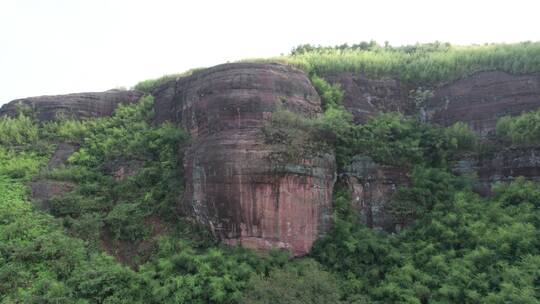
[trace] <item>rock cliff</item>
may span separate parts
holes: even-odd
[[[450,125],[457,121],[465,122],[478,133],[485,136],[493,133],[498,118],[506,115],[515,116],[524,112],[536,110],[540,107],[540,75],[512,75],[504,72],[494,71],[481,72],[434,90],[434,97],[427,101],[426,106],[429,120],[445,125]]]
[[[166,83],[154,91],[157,121],[170,120],[179,123],[191,133],[193,142],[185,157],[186,190],[185,204],[200,222],[207,224],[218,237],[230,244],[238,244],[255,249],[287,248],[297,255],[307,254],[317,237],[328,229],[335,172],[335,162],[332,155],[324,155],[277,164],[271,161],[270,157],[275,148],[265,143],[261,129],[264,124],[279,107],[307,116],[312,116],[321,112],[319,96],[304,73],[294,68],[275,64],[246,64],[227,64],[197,72],[190,76]]]
[[[369,157],[356,156],[350,165],[345,168],[345,172],[342,173],[346,184],[350,190],[354,207],[360,216],[360,218],[367,227],[376,228],[381,228],[387,231],[397,231],[408,223],[400,221],[392,217],[388,209],[392,196],[400,186],[404,186],[409,184],[409,177],[406,169],[393,166],[388,166],[377,164]]]
[[[271,157],[277,148],[265,141],[262,127],[277,109],[286,109],[306,117],[312,117],[322,112],[320,99],[305,73],[292,67],[276,64],[235,63],[216,66],[165,83],[154,89],[156,122],[170,121],[182,126],[192,135],[192,142],[185,155],[184,164],[186,187],[182,208],[210,228],[214,234],[228,244],[237,244],[256,249],[287,248],[297,255],[307,254],[316,238],[327,231],[330,225],[332,193],[337,174],[342,176],[352,192],[355,205],[366,225],[393,231],[407,223],[398,222],[387,213],[387,205],[396,189],[409,183],[407,168],[387,167],[359,155],[343,172],[337,172],[334,156],[326,153],[278,162]],[[460,121],[466,122],[484,138],[493,133],[497,119],[505,115],[515,115],[540,108],[540,75],[513,75],[502,72],[489,71],[478,73],[434,89],[433,96],[422,105],[424,117],[429,121],[445,125]],[[397,111],[413,114],[416,110],[407,93],[412,89],[392,78],[374,79],[360,74],[340,73],[322,76],[331,83],[339,83],[344,91],[344,105],[359,124],[378,112]],[[112,90],[104,92],[35,97],[12,101],[0,109],[0,115],[15,115],[21,106],[29,108],[40,121],[51,121],[62,115],[81,119],[110,115],[120,103],[133,103],[143,96],[141,92]],[[454,170],[458,173],[476,173],[479,177],[478,191],[489,195],[489,185],[496,181],[508,181],[519,175],[532,179],[540,179],[540,152],[537,147],[496,149],[484,154],[468,154],[456,160]],[[70,185],[57,185],[47,181],[31,186],[43,202],[58,192],[66,191]],[[110,171],[118,178],[132,174],[123,163],[109,165]],[[59,154],[50,164],[63,163],[65,156]]]
[[[79,119],[106,116],[110,116],[120,103],[127,104],[136,102],[143,94],[142,92],[127,90],[111,90],[103,92],[75,93],[74,94],[32,97],[14,100],[4,105],[0,109],[0,115],[8,115],[12,116],[17,115],[19,109],[31,111],[35,118],[41,121],[49,121],[54,120],[61,116]]]
[[[427,121],[447,126],[459,121],[466,123],[486,140],[494,132],[498,118],[508,115],[513,116],[540,108],[540,75],[514,75],[498,71],[480,72],[434,89],[433,96],[427,100],[423,106],[424,116]],[[395,168],[356,159],[343,174],[352,193],[360,214],[368,225],[389,230],[394,230],[403,224],[396,221],[386,212],[387,206],[396,188],[408,184],[407,172],[402,168]],[[407,95],[409,91],[415,89],[403,86],[398,80],[388,79],[373,79],[359,74],[343,73],[336,75],[329,75],[324,77],[332,83],[338,83],[344,91],[344,105],[354,116],[357,122],[361,122],[379,112],[399,111],[409,114],[415,114],[414,106]],[[456,160],[454,167],[455,173],[475,173],[478,177],[477,191],[487,196],[490,192],[490,185],[497,181],[509,181],[518,176],[523,176],[529,179],[540,179],[539,151],[536,147],[514,148],[503,148],[508,144],[495,143],[496,149],[487,153],[469,153]]]
[[[379,112],[399,111],[408,113],[412,111],[411,105],[407,101],[407,88],[401,84],[399,80],[391,78],[369,78],[362,74],[346,73],[331,74],[324,75],[324,79],[333,84],[339,84],[344,93],[343,104],[348,111],[352,113],[356,122],[360,123]]]

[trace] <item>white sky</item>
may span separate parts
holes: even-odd
[[[292,47],[304,43],[331,45],[364,41],[374,39],[381,43],[387,41],[394,45],[439,41],[461,44],[499,42],[540,41],[540,0],[489,1],[479,0],[436,0],[306,1],[282,0],[262,1],[208,0],[184,1],[146,0],[0,0],[0,104],[22,97],[88,91],[101,91],[120,86],[130,87],[139,81],[202,66],[209,66],[245,58],[275,56],[288,53]]]

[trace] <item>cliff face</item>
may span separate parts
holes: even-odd
[[[477,174],[478,180],[476,187],[476,191],[483,195],[491,195],[491,185],[496,182],[509,182],[520,176],[522,176],[530,180],[540,180],[540,147],[518,147],[506,148],[504,147],[499,150],[478,154],[473,154],[465,155],[455,162],[453,170],[456,174]]]
[[[387,112],[392,111],[409,112],[412,110],[407,102],[407,89],[401,84],[399,80],[388,78],[381,79],[369,78],[361,74],[345,73],[333,74],[324,75],[324,79],[333,84],[339,84],[344,92],[343,104],[348,111],[352,113],[356,122],[360,123],[379,112]]]
[[[406,186],[409,182],[409,177],[406,169],[392,166],[385,166],[377,164],[369,157],[365,157],[357,156],[345,170],[344,175],[346,184],[351,192],[353,205],[360,216],[360,218],[367,227],[376,228],[381,228],[387,231],[396,231],[408,223],[398,220],[392,217],[388,209],[392,196],[400,186]]]
[[[475,131],[484,137],[494,133],[497,119],[506,115],[513,116],[540,108],[540,75],[512,75],[504,72],[491,71],[478,73],[438,88],[434,90],[433,97],[427,100],[423,106],[425,120],[447,126],[459,121],[467,123]],[[367,161],[357,161],[352,163],[344,174],[358,210],[368,225],[389,230],[394,230],[404,224],[391,217],[387,212],[388,204],[397,187],[406,185],[408,181],[406,169],[384,166]],[[355,116],[356,121],[361,122],[379,112],[398,111],[410,114],[415,111],[406,93],[411,89],[400,85],[399,81],[390,79],[371,79],[361,75],[343,74],[326,76],[331,83],[339,83],[345,92],[344,106]],[[523,176],[529,179],[540,179],[539,149],[534,147],[506,149],[499,142],[497,150],[482,154],[469,154],[457,159],[454,168],[455,173],[475,173],[478,177],[477,191],[487,196],[494,181],[509,181],[518,176]]]
[[[63,95],[47,96],[31,97],[12,101],[4,105],[0,109],[0,116],[5,115],[13,116],[18,114],[18,109],[30,109],[37,120],[41,121],[51,121],[56,119],[61,116],[79,119],[107,116],[111,115],[120,103],[127,104],[136,102],[143,94],[142,92],[127,90],[112,90],[103,92],[78,93]]]
[[[321,112],[319,97],[304,73],[286,66],[271,64],[226,64],[198,72],[191,76],[164,84],[153,93],[156,98],[156,116],[158,121],[171,120],[180,123],[192,134],[193,142],[186,154],[185,161],[186,184],[185,205],[200,222],[207,224],[218,237],[230,244],[238,244],[255,249],[287,248],[297,255],[307,254],[317,237],[328,229],[335,170],[334,156],[325,155],[278,164],[271,161],[270,156],[275,148],[265,143],[261,128],[279,106],[302,115],[311,116]]]
[[[429,120],[444,125],[450,125],[457,121],[467,122],[476,132],[482,135],[487,135],[493,132],[498,118],[506,115],[515,116],[524,112],[536,110],[540,107],[540,75],[513,75],[503,72],[492,71],[479,73],[440,88],[436,90],[434,96],[426,104]]]
[[[272,156],[280,149],[266,142],[261,129],[277,109],[286,109],[307,117],[313,117],[321,112],[320,98],[305,74],[297,69],[277,64],[236,63],[217,66],[163,84],[154,91],[156,122],[171,121],[184,127],[192,135],[192,143],[185,155],[186,190],[182,208],[210,228],[214,234],[228,244],[238,244],[255,249],[286,248],[298,256],[308,253],[315,239],[329,229],[332,193],[337,174],[334,156],[323,153],[298,159],[277,162]],[[429,121],[445,125],[460,121],[466,122],[482,136],[493,132],[498,118],[505,115],[515,115],[540,108],[540,75],[514,75],[492,71],[479,73],[433,90],[435,95],[423,104],[423,115]],[[375,164],[371,159],[359,156],[341,174],[352,192],[354,204],[366,225],[395,231],[407,223],[397,221],[388,213],[388,205],[397,187],[409,184],[408,169]],[[339,83],[344,91],[344,104],[359,124],[378,112],[399,111],[413,115],[416,111],[408,96],[409,88],[394,79],[373,79],[358,74],[342,73],[322,76],[331,83]],[[15,115],[21,105],[30,108],[39,121],[51,121],[62,115],[81,119],[111,115],[119,103],[134,103],[143,95],[139,91],[114,91],[35,97],[12,101],[0,109],[0,115]],[[500,144],[492,152],[480,154],[466,154],[455,161],[455,173],[476,173],[479,177],[478,192],[489,195],[491,182],[508,181],[518,176],[540,180],[540,151],[538,147],[499,149]],[[51,196],[68,190],[72,185],[44,182],[31,185],[37,199],[45,203]],[[120,179],[133,173],[138,164],[125,164],[120,161],[108,165],[107,170]],[[67,147],[54,155],[51,166],[65,162],[66,155],[71,154],[76,147]]]

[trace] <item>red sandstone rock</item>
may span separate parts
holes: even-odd
[[[390,78],[370,78],[361,74],[345,73],[324,75],[325,80],[333,84],[339,84],[344,92],[343,104],[347,110],[353,114],[356,122],[364,122],[370,117],[379,112],[388,112],[392,111],[407,112],[412,111],[411,106],[407,101],[407,89],[401,84],[399,80]]]
[[[426,120],[445,125],[450,125],[458,121],[465,122],[480,134],[487,135],[494,131],[497,119],[506,115],[518,115],[524,112],[540,109],[540,75],[512,75],[501,71],[481,72],[435,89],[434,96],[425,103]],[[397,224],[387,212],[387,205],[396,187],[407,184],[407,180],[402,169],[359,162],[351,164],[345,173],[346,179],[353,194],[353,199],[361,216],[367,225],[392,230]],[[332,83],[339,83],[345,92],[344,105],[354,115],[357,122],[361,122],[378,112],[393,111],[412,113],[413,108],[407,98],[407,91],[414,88],[403,88],[397,80],[367,78],[360,74],[342,73],[335,75],[328,75],[324,77]],[[518,176],[524,176],[529,179],[540,179],[540,166],[537,148],[505,149],[504,144],[496,143],[501,149],[485,155],[470,154],[457,161],[455,168],[456,173],[475,173],[479,176],[478,191],[482,194],[489,195],[491,182],[500,181],[509,181]]]
[[[137,102],[143,94],[142,92],[126,90],[110,90],[103,92],[78,93],[62,95],[31,97],[22,99],[14,100],[0,108],[0,116],[5,115],[9,115],[13,116],[17,114],[17,109],[22,106],[30,109],[39,121],[49,121],[54,120],[61,116],[77,119],[110,116],[120,103],[127,104]]]
[[[458,121],[466,122],[479,133],[485,135],[494,131],[498,118],[507,115],[513,116],[540,108],[540,74],[532,75],[513,75],[503,72],[492,71],[478,73],[435,90],[435,96],[427,102],[428,117],[431,121],[445,125],[450,125]]]
[[[195,73],[191,76],[166,83],[155,91],[156,101],[156,116],[158,121],[170,120],[180,123],[192,134],[193,142],[186,154],[185,161],[186,184],[185,205],[199,221],[209,226],[216,235],[229,244],[239,244],[254,249],[286,248],[298,256],[308,253],[315,239],[328,229],[331,210],[332,189],[335,178],[335,163],[333,155],[324,155],[279,165],[271,162],[268,156],[274,151],[272,146],[265,144],[261,128],[265,122],[279,106],[301,114],[311,116],[320,113],[320,99],[305,74],[291,67],[275,64],[256,64],[240,63],[222,65]]]

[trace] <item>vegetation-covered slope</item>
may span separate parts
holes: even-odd
[[[474,177],[453,175],[450,169],[451,158],[458,152],[478,149],[478,140],[463,123],[444,128],[395,113],[380,114],[362,125],[356,125],[341,105],[342,92],[316,75],[339,71],[363,72],[371,75],[398,76],[411,84],[432,85],[457,78],[479,69],[500,69],[520,73],[540,71],[538,43],[457,48],[439,44],[395,49],[366,44],[350,47],[311,50],[309,46],[298,47],[285,60],[311,72],[311,80],[323,101],[324,115],[309,120],[286,111],[277,112],[261,131],[266,140],[281,144],[287,157],[301,157],[307,142],[318,142],[307,152],[334,151],[341,169],[356,155],[368,155],[379,163],[407,167],[411,172],[411,184],[398,190],[392,202],[393,215],[414,218],[414,223],[395,234],[369,229],[361,225],[350,194],[340,179],[334,195],[333,229],[317,242],[310,256],[296,259],[283,252],[256,253],[245,249],[223,247],[203,228],[197,225],[179,208],[183,190],[183,150],[190,141],[185,131],[169,123],[158,125],[152,123],[152,96],[145,96],[137,104],[120,107],[114,116],[80,121],[66,120],[41,124],[24,115],[14,118],[0,117],[0,303],[538,303],[540,298],[540,184],[519,179],[508,185],[495,185],[493,197],[483,198],[471,191]],[[498,125],[498,136],[515,144],[536,144],[538,140],[538,112],[514,118],[503,118]],[[50,201],[50,215],[32,204],[27,186],[30,180],[50,179],[74,184],[72,191]],[[59,142],[68,142],[79,147],[66,164],[51,171],[45,165]],[[116,168],[134,166],[131,174],[115,175]],[[148,81],[143,87],[150,93],[156,83]],[[133,254],[122,255],[126,247],[133,248]]]
[[[394,47],[387,45],[381,46],[374,42],[364,43],[349,46],[345,45],[333,47],[326,47],[307,45],[302,45],[294,48],[290,55],[268,59],[259,59],[265,61],[276,61],[294,65],[308,73],[322,75],[339,72],[348,72],[363,73],[368,76],[379,77],[395,77],[408,84],[412,87],[421,86],[429,87],[458,79],[479,71],[492,70],[498,70],[516,74],[540,72],[540,42],[527,42],[516,44],[497,44],[466,46],[456,46],[445,43],[422,44],[398,47]]]

